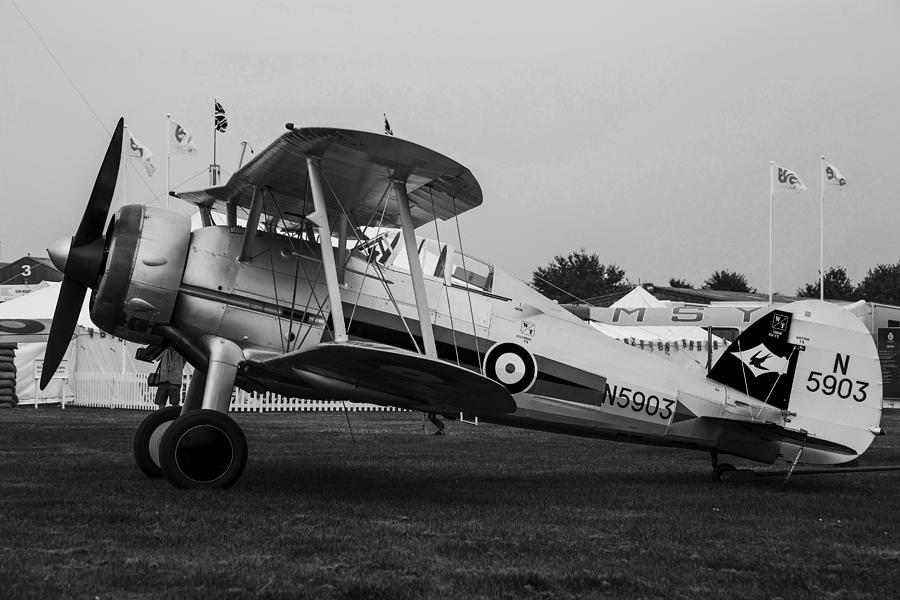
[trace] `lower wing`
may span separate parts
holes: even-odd
[[[513,412],[517,407],[510,393],[500,384],[477,373],[454,364],[390,346],[361,342],[327,342],[305,349],[257,361],[249,361],[243,365],[243,374],[257,381],[269,378],[282,381],[290,379],[334,398],[385,405],[430,412],[447,413],[464,412],[471,415],[484,416]]]

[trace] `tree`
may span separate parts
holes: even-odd
[[[583,247],[580,251],[572,251],[564,257],[557,254],[547,266],[539,267],[533,272],[532,279],[533,287],[549,298],[562,302],[572,302],[628,289],[629,285],[623,269],[614,264],[606,265],[602,264],[597,253],[588,254]]]
[[[853,300],[856,296],[856,291],[848,278],[845,267],[831,267],[824,273],[824,298],[828,299],[845,300]],[[801,297],[819,298],[820,294],[820,283],[818,280],[813,283],[808,283],[797,290],[797,295]]]
[[[896,305],[900,304],[900,262],[893,264],[880,264],[868,271],[866,276],[855,289],[856,298],[863,298],[867,301]]]
[[[695,289],[692,284],[682,279],[678,278],[670,278],[669,282],[669,286],[673,288]]]
[[[716,270],[704,283],[702,289],[710,290],[729,291],[750,293],[754,293],[758,290],[749,286],[746,277],[742,274],[735,272],[724,270]]]

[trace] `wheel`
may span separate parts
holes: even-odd
[[[163,473],[170,483],[179,488],[198,489],[227,488],[237,481],[245,467],[248,453],[246,439],[240,427],[227,414],[205,409],[191,412],[173,422],[164,433],[160,446],[160,465]]]
[[[178,418],[181,411],[181,407],[169,407],[153,412],[144,419],[136,430],[133,441],[133,451],[136,463],[142,472],[149,478],[154,479],[162,477],[162,471],[159,464],[158,451],[161,438],[171,422]]]
[[[714,468],[713,473],[713,480],[717,482],[726,482],[730,481],[729,476],[729,472],[736,471],[736,467],[732,465],[727,463],[723,463]]]

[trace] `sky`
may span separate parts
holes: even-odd
[[[243,140],[259,151],[284,132],[284,123],[381,131],[386,112],[396,136],[430,147],[469,167],[483,188],[484,205],[459,217],[463,249],[522,279],[557,255],[583,249],[623,268],[630,281],[666,285],[672,276],[699,285],[718,268],[741,272],[760,292],[768,289],[770,160],[796,172],[809,188],[804,194],[778,190],[774,199],[774,290],[789,293],[819,277],[820,156],[824,154],[850,182],[844,189],[828,188],[825,197],[825,265],[843,265],[855,284],[876,264],[900,261],[900,69],[900,3],[895,1],[757,0],[487,2],[179,1],[90,0],[0,0],[0,261],[12,261],[27,253],[46,256],[45,248],[76,230],[116,120],[123,115],[131,132],[152,150],[158,171],[151,179],[134,163],[120,179],[115,202],[166,204],[166,112],[196,137],[197,157],[172,156],[169,180],[180,191],[206,188],[212,153],[212,102],[220,99],[231,123],[217,143],[217,158],[226,177],[236,169]],[[440,225],[441,239],[457,244],[454,221]],[[417,233],[434,238],[435,226],[423,226]],[[175,200],[171,208],[190,213],[190,207]]]

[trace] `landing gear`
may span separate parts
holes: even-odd
[[[159,448],[161,439],[171,422],[178,418],[181,411],[181,407],[168,407],[153,412],[144,419],[136,430],[133,441],[133,451],[136,463],[140,469],[148,478],[155,479],[163,476],[159,461]]]
[[[161,469],[170,483],[179,488],[200,489],[227,488],[234,484],[242,473],[246,464],[248,452],[246,439],[240,427],[226,414],[213,410],[203,409],[191,412],[173,422],[163,435],[159,451]]]
[[[246,439],[241,429],[227,414],[235,382],[238,365],[243,359],[242,351],[235,343],[217,336],[207,336],[203,338],[208,358],[205,371],[197,368],[189,386],[183,408],[174,407],[154,412],[141,423],[134,437],[134,455],[140,469],[150,478],[165,477],[174,487],[194,489],[228,488],[237,481],[245,468],[248,454]]]
[[[718,464],[718,456],[716,452],[711,452],[711,458],[713,470],[712,473],[712,480],[715,482],[727,482],[731,480],[730,474],[738,469],[733,465],[728,463]]]

